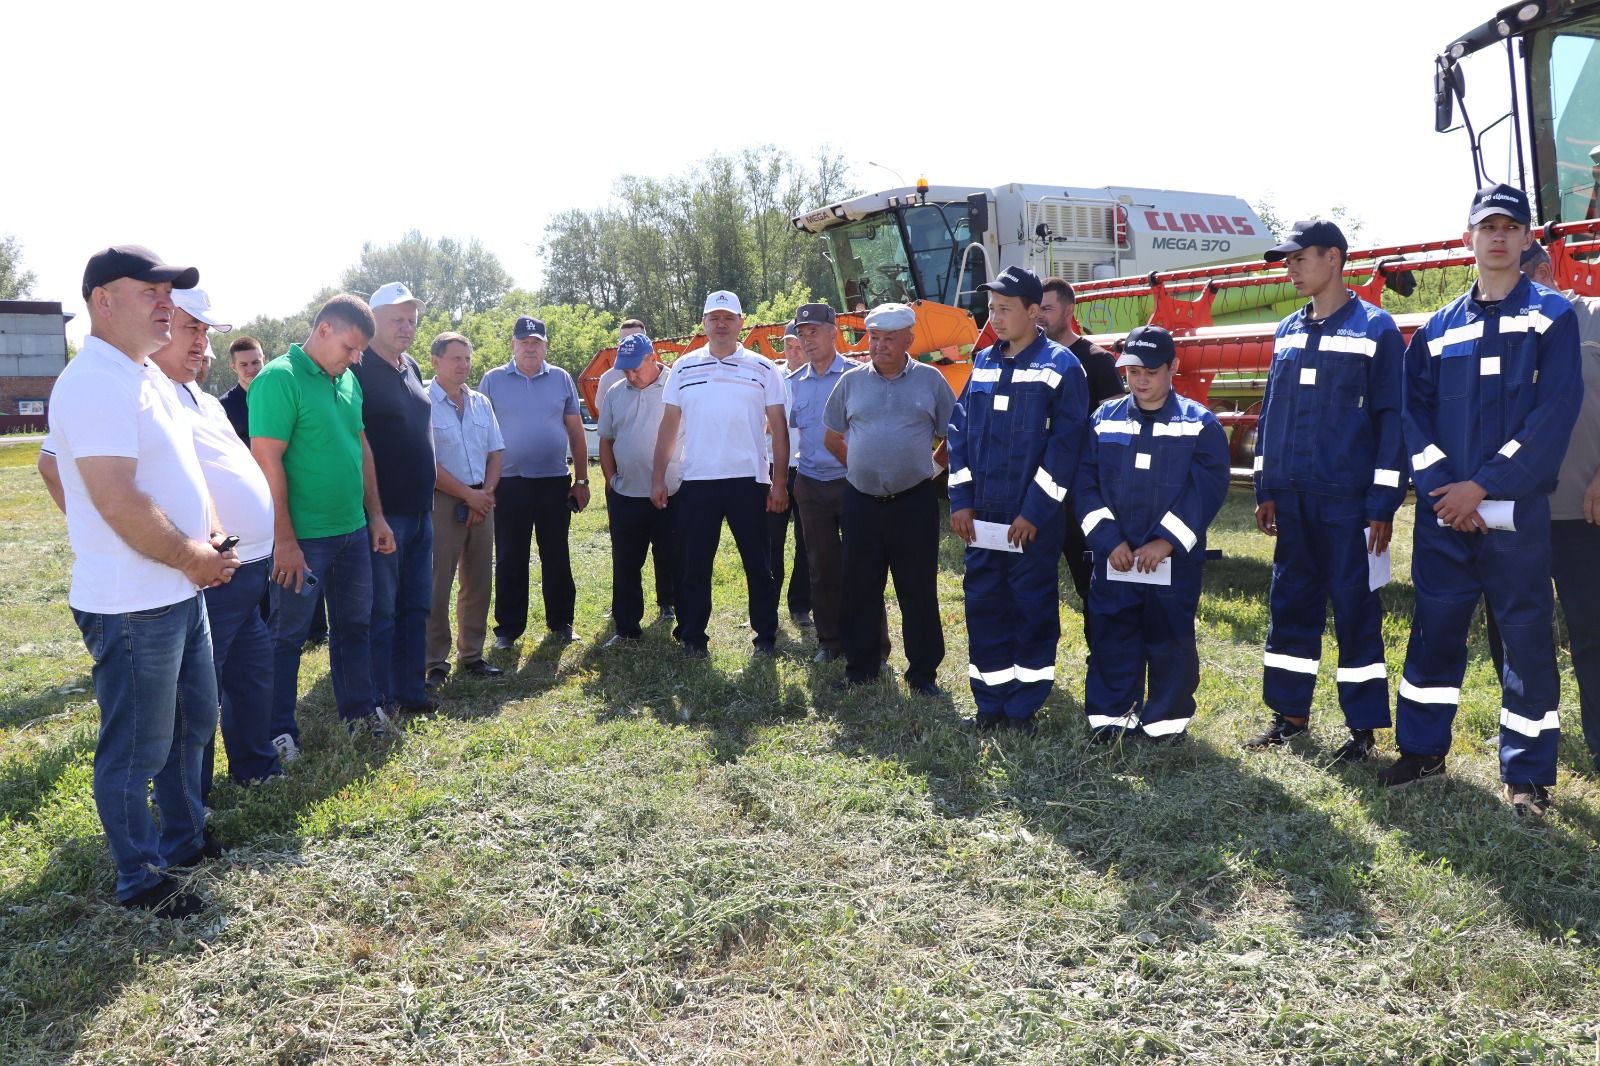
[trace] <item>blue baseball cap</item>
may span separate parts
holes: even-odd
[[[1043,285],[1037,275],[1023,267],[1013,266],[1003,271],[991,282],[981,284],[977,288],[982,291],[989,291],[998,295],[1020,297],[1025,304],[1038,304],[1042,301]]]
[[[645,334],[633,334],[619,341],[615,358],[614,365],[617,369],[626,371],[638,368],[654,351],[652,341]]]
[[[1468,219],[1469,226],[1478,224],[1492,215],[1504,215],[1525,226],[1529,225],[1531,220],[1531,207],[1526,193],[1512,185],[1501,183],[1479,189],[1474,196]]]
[[[1147,325],[1132,330],[1127,336],[1123,345],[1123,353],[1116,361],[1116,367],[1141,366],[1148,369],[1160,368],[1175,360],[1175,344],[1169,331],[1159,326]]]
[[[1348,242],[1339,227],[1332,222],[1324,220],[1295,221],[1291,232],[1286,240],[1263,254],[1263,261],[1276,262],[1284,259],[1291,254],[1311,247],[1334,248],[1348,254]]]

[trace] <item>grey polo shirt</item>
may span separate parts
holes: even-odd
[[[568,372],[546,361],[538,372],[530,377],[517,370],[513,361],[484,373],[478,388],[491,402],[505,443],[501,472],[502,477],[551,477],[567,475],[568,437],[565,418],[579,413],[577,390]]]
[[[1583,501],[1586,489],[1600,467],[1600,298],[1570,296],[1577,318],[1581,344],[1580,351],[1584,394],[1578,417],[1559,471],[1557,488],[1550,495],[1551,517],[1556,520],[1584,519]]]
[[[905,492],[936,473],[932,455],[935,437],[948,425],[955,398],[940,372],[911,358],[902,372],[889,379],[879,374],[871,362],[846,370],[827,401],[823,421],[825,427],[844,435],[848,448],[847,480],[854,488],[867,495],[880,496]]]
[[[633,498],[647,497],[651,494],[654,453],[664,409],[664,399],[669,371],[666,367],[654,383],[644,389],[637,389],[625,380],[618,381],[602,398],[598,437],[612,441],[617,473],[609,487],[618,494]],[[666,482],[669,495],[675,494],[681,484],[682,433],[680,428],[679,442],[666,468]]]

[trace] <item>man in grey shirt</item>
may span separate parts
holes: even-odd
[[[1552,576],[1566,621],[1575,678],[1579,689],[1581,724],[1593,767],[1600,771],[1600,608],[1600,571],[1594,564],[1600,557],[1600,298],[1565,293],[1577,316],[1584,395],[1580,409],[1559,473],[1556,490],[1550,495]],[[1534,282],[1554,289],[1556,284],[1549,255],[1537,241],[1522,255],[1522,271]],[[1491,642],[1498,668],[1500,661],[1500,641],[1490,618]]]
[[[902,617],[902,635],[908,666],[905,676],[910,689],[922,695],[939,695],[935,674],[945,654],[936,588],[940,513],[933,478],[937,471],[932,456],[936,436],[949,422],[955,397],[939,371],[909,358],[916,312],[902,304],[883,304],[866,315],[871,362],[845,372],[829,397],[824,414],[825,446],[847,468],[843,517],[843,633],[847,667],[845,685],[864,684],[877,678],[880,667],[880,616],[888,576],[892,573]]]
[[[640,638],[644,606],[641,573],[647,549],[659,560],[671,559],[674,548],[675,495],[682,483],[680,455],[672,455],[666,467],[667,508],[657,509],[651,499],[653,459],[664,409],[663,402],[667,377],[648,337],[641,333],[628,336],[619,343],[615,365],[621,377],[603,398],[598,430],[601,469],[606,487],[612,542],[612,615],[617,631],[604,646],[609,649]]]
[[[546,361],[548,343],[545,323],[524,315],[513,326],[513,361],[486,372],[478,388],[491,402],[505,442],[500,481],[495,496],[495,648],[511,648],[527,626],[530,544],[537,537],[546,625],[555,638],[569,643],[578,639],[572,628],[575,612],[575,592],[568,543],[571,515],[589,504],[586,446],[576,390],[569,372]],[[567,471],[568,449],[573,459],[575,479]]]

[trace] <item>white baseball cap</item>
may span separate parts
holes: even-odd
[[[385,284],[374,291],[369,301],[369,306],[374,309],[386,306],[410,303],[416,304],[420,309],[424,302],[414,295],[404,283],[396,281]]]
[[[702,315],[718,310],[731,312],[742,317],[743,313],[741,304],[738,296],[730,291],[724,290],[719,290],[711,293],[707,296]]]
[[[175,306],[183,310],[195,319],[222,333],[230,332],[233,328],[232,324],[220,321],[212,310],[208,294],[204,290],[197,288],[173,289],[172,299]]]

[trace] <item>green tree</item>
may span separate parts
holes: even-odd
[[[475,238],[464,244],[448,237],[435,241],[412,229],[393,245],[376,246],[370,242],[363,245],[360,262],[344,272],[341,281],[344,290],[367,298],[382,284],[401,280],[432,310],[444,310],[456,321],[468,313],[486,310],[496,305],[511,287],[511,279],[498,260]]]
[[[20,244],[15,237],[5,237],[0,243],[0,299],[11,300],[25,299],[31,296],[37,280],[36,275],[30,271],[23,270],[21,264],[22,256]]]

